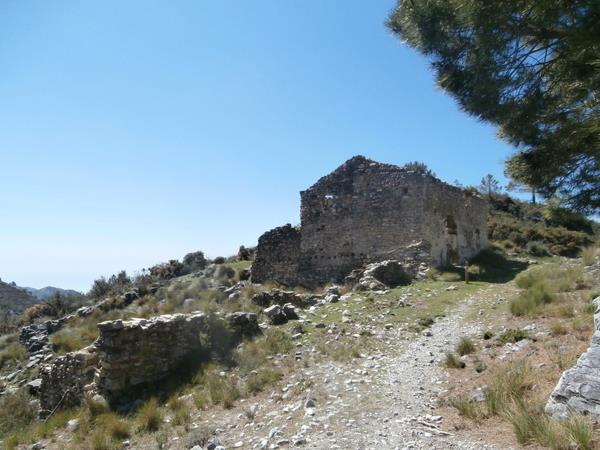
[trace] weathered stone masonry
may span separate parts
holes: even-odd
[[[200,350],[199,334],[207,332],[206,315],[198,313],[188,315],[180,314],[160,316],[152,319],[133,319],[125,322],[120,320],[98,323],[100,337],[96,345],[100,358],[99,368],[96,378],[97,389],[109,397],[126,388],[163,379],[192,352]]]
[[[58,358],[42,369],[42,381],[40,389],[40,400],[42,412],[48,413],[58,406],[63,407],[75,406],[81,403],[87,393],[99,393],[110,401],[117,399],[120,393],[132,387],[152,383],[159,382],[180,365],[201,346],[200,333],[210,333],[209,318],[201,313],[156,316],[150,319],[138,319],[109,321],[98,324],[100,335],[97,341],[85,349],[67,354]],[[260,332],[257,317],[254,313],[236,312],[221,320],[225,320],[238,338],[254,336]]]
[[[322,178],[308,190],[301,192],[301,226],[299,230],[288,225],[266,232],[259,240],[256,258],[252,268],[252,280],[258,282],[272,280],[289,285],[302,285],[313,287],[331,281],[341,282],[348,273],[371,262],[394,259],[405,263],[424,262],[435,267],[451,263],[460,263],[487,247],[487,203],[479,197],[444,183],[432,176],[407,170],[397,166],[378,163],[357,155],[330,174]]]

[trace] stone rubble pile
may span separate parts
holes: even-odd
[[[265,315],[269,318],[270,323],[273,325],[280,325],[286,323],[291,320],[298,320],[299,317],[294,306],[290,303],[287,303],[282,306],[276,304],[269,307],[264,310]]]
[[[351,272],[345,279],[345,283],[360,291],[380,291],[399,286],[410,284],[411,280],[419,273],[424,271],[424,263],[420,263],[416,269],[409,264],[401,263],[396,260],[387,260],[369,264],[362,269],[357,269]]]
[[[299,294],[293,291],[285,291],[277,289],[271,289],[273,290],[258,293],[252,297],[251,302],[259,306],[266,307],[276,304],[281,306],[286,304],[290,304],[296,307],[305,308],[316,304],[320,300],[319,296],[311,294]]]

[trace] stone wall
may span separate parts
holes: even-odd
[[[98,362],[98,355],[95,348],[92,344],[85,349],[58,357],[51,364],[41,367],[40,404],[42,417],[46,415],[57,407],[63,408],[76,406],[80,404],[84,395],[84,386],[92,382]]]
[[[98,392],[111,402],[120,392],[138,385],[160,381],[181,365],[190,356],[196,351],[202,350],[200,333],[211,333],[210,319],[202,313],[157,316],[150,319],[138,319],[109,321],[98,324],[100,335],[98,340],[86,349],[64,355],[42,368],[42,382],[40,388],[41,408],[49,412],[57,406],[65,407],[79,405],[84,397],[84,387],[87,386],[89,392]],[[237,312],[220,319],[228,324],[237,339],[254,336],[260,332],[257,317],[254,313]]]
[[[110,397],[126,388],[163,379],[191,353],[200,350],[199,334],[207,332],[206,314],[199,313],[190,315],[179,314],[159,316],[151,319],[134,319],[126,321],[121,320],[98,323],[100,335],[96,345],[100,356],[100,366],[95,380],[98,391]]]
[[[284,226],[276,228],[263,234],[259,239],[255,260],[252,265],[251,277],[254,282],[262,283],[268,280],[276,280],[287,285],[295,285],[298,280],[298,266],[300,259],[300,231],[288,224]]]
[[[449,263],[461,263],[487,246],[487,202],[458,188],[446,184],[430,175],[409,171],[397,166],[378,163],[359,156],[351,159],[330,174],[320,179],[308,190],[301,192],[301,231],[294,235],[294,251],[286,253],[285,265],[280,263],[282,258],[271,258],[275,252],[271,248],[283,249],[283,245],[276,246],[272,242],[274,236],[282,233],[277,229],[264,234],[259,241],[258,253],[264,256],[259,263],[259,277],[252,277],[256,281],[276,280],[286,285],[289,278],[296,283],[312,287],[331,281],[339,282],[354,269],[362,267],[368,263],[386,260],[397,260],[404,263],[423,262],[437,266]],[[291,274],[297,268],[296,277]],[[299,241],[299,252],[295,247]]]
[[[594,316],[595,331],[590,346],[586,352],[581,355],[574,367],[564,372],[550,397],[546,406],[546,412],[558,419],[566,419],[573,413],[577,413],[592,416],[594,420],[600,419],[600,296],[593,301],[596,308]]]

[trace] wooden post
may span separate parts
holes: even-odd
[[[469,282],[469,262],[467,261],[466,260],[464,269],[465,271],[465,283],[468,284]]]

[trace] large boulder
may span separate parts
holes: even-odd
[[[279,325],[284,324],[288,322],[286,315],[280,305],[275,304],[269,307],[264,310],[264,314],[268,317],[269,321],[272,325]]]
[[[597,297],[593,302],[596,307],[596,311],[594,315],[595,331],[590,346],[586,352],[581,355],[574,367],[564,372],[546,404],[546,412],[558,419],[564,420],[574,413],[589,415],[595,420],[600,419],[600,297]]]
[[[409,284],[414,276],[410,275],[413,273],[411,266],[402,264],[398,261],[394,260],[388,260],[369,264],[363,269],[357,269],[352,271],[345,279],[345,283],[353,287],[357,290],[371,291],[383,290]]]
[[[253,313],[245,312],[236,312],[227,316],[227,319],[230,325],[240,336],[245,337],[251,337],[260,334],[261,332],[258,322],[257,314]]]
[[[363,278],[370,277],[378,281],[388,287],[393,288],[398,286],[410,284],[411,280],[411,276],[408,273],[403,265],[399,261],[393,260],[387,260],[381,262],[369,264],[363,273]]]
[[[264,310],[265,315],[269,318],[269,322],[273,325],[279,325],[284,324],[291,320],[298,320],[299,318],[294,305],[289,303],[282,306],[277,304],[273,305],[269,307]]]
[[[260,292],[252,297],[251,302],[262,307],[267,307],[275,304],[280,305],[291,304],[297,307],[304,308],[314,305],[318,302],[318,298],[316,296],[305,294],[298,294],[293,291],[285,291],[277,289],[273,289],[270,291]]]

